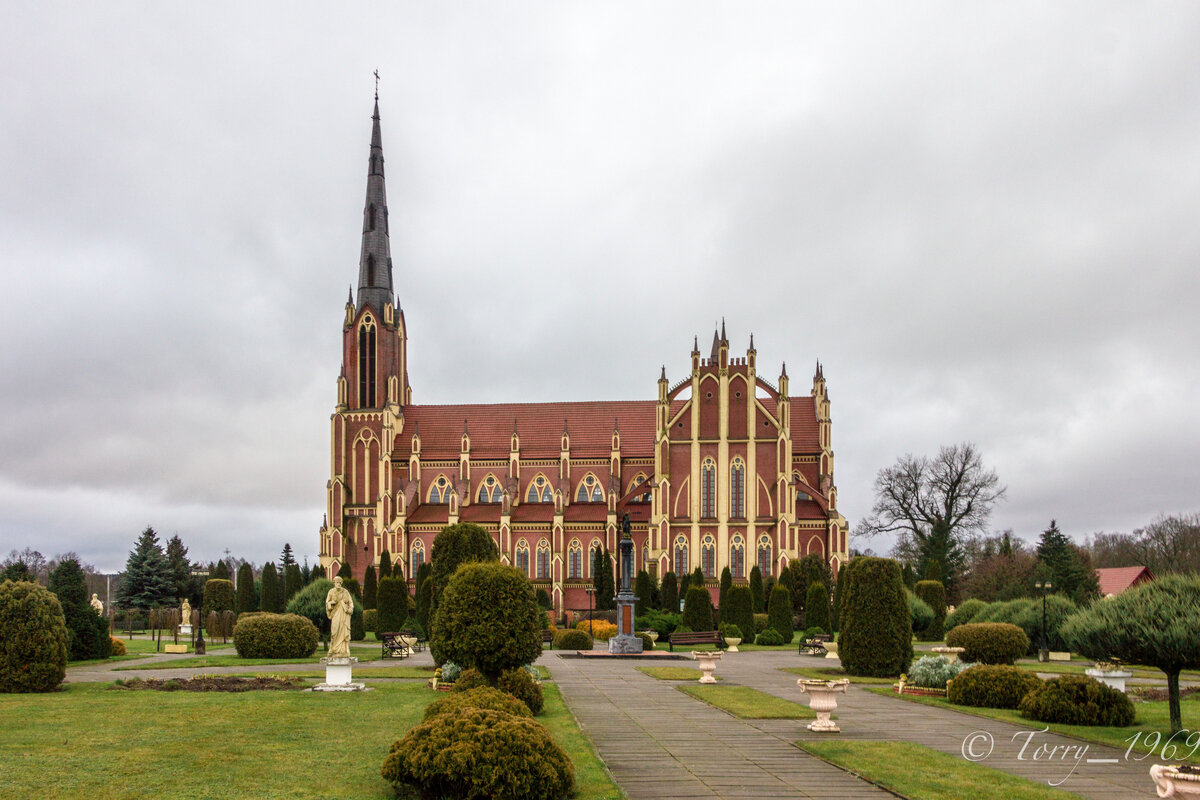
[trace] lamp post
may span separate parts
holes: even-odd
[[[587,586],[585,589],[589,596],[589,616],[588,620],[589,624],[589,636],[593,635],[592,618],[592,613],[594,602],[594,594],[596,590],[594,586]]]
[[[1039,656],[1039,662],[1048,662],[1049,656],[1047,633],[1047,611],[1046,598],[1047,594],[1052,588],[1051,582],[1047,581],[1040,581],[1035,583],[1035,588],[1041,591],[1043,603],[1043,616],[1040,635]]]

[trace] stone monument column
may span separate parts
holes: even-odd
[[[609,641],[609,652],[615,654],[634,654],[641,653],[643,649],[642,639],[634,634],[635,606],[637,599],[631,588],[631,581],[633,570],[633,544],[631,534],[631,524],[629,514],[625,512],[622,522],[622,533],[619,546],[620,589],[616,597],[618,634]]]

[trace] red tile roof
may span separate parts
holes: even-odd
[[[554,517],[554,505],[550,503],[522,503],[511,510],[511,521],[515,523],[522,522],[552,522]]]
[[[466,506],[460,508],[460,519],[465,522],[482,522],[499,523],[502,509],[502,505],[498,503],[492,503],[490,504],[473,504]]]
[[[1131,566],[1130,567],[1108,568],[1095,569],[1099,582],[1099,590],[1102,597],[1119,594],[1131,587],[1154,579],[1153,575],[1146,566]]]
[[[655,401],[587,401],[583,402],[440,405],[414,405],[406,407],[404,433],[396,443],[395,452],[405,457],[410,453],[413,426],[421,435],[422,456],[428,458],[451,458],[460,454],[464,420],[468,423],[472,458],[507,458],[515,420],[523,458],[557,457],[560,452],[560,439],[565,419],[570,434],[572,455],[579,458],[585,453],[608,454],[611,449],[611,435],[615,420],[619,426],[625,457],[652,456],[655,435]]]
[[[564,514],[564,522],[605,522],[607,518],[607,503],[575,503],[566,507]]]
[[[814,397],[809,396],[790,398],[790,425],[794,452],[811,452],[820,450],[818,422],[816,416]]]
[[[410,523],[440,523],[445,524],[448,522],[449,508],[448,504],[430,504],[426,503],[421,505],[408,515],[407,520]]]

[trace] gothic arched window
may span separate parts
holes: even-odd
[[[745,563],[745,551],[743,543],[740,537],[734,537],[730,546],[730,569],[732,577],[739,578],[744,577]]]
[[[645,475],[640,473],[634,477],[629,486],[629,492],[632,493],[635,488],[647,482],[647,479]],[[646,491],[638,496],[636,499],[640,502],[651,502],[651,491]]]
[[[529,549],[526,541],[523,539],[518,542],[515,554],[515,567],[522,572],[522,574],[528,577],[529,573]]]
[[[714,459],[706,458],[701,469],[701,518],[715,518],[715,487],[716,465]]]
[[[429,503],[433,504],[448,503],[451,489],[448,479],[443,475],[438,477],[431,487],[429,494]]]
[[[370,408],[375,406],[376,394],[376,334],[374,322],[370,317],[365,317],[359,329],[358,345],[359,367],[358,372],[359,394],[359,407]]]
[[[745,518],[745,464],[739,456],[732,462],[730,475],[731,491],[730,517],[735,518]]]
[[[573,539],[570,544],[568,551],[568,579],[578,579],[582,578],[582,549],[580,544],[577,539]]]
[[[599,481],[593,474],[588,473],[581,482],[577,491],[576,502],[604,502],[604,494]]]
[[[688,561],[688,546],[685,538],[681,536],[676,539],[674,547],[674,570],[677,576],[681,577],[685,575],[689,572]]]
[[[702,570],[706,578],[711,578],[715,577],[715,543],[712,537],[706,535],[702,541],[701,553],[702,565]]]
[[[425,560],[424,543],[419,539],[413,542],[411,550],[411,565],[409,574],[415,576],[417,572]]]
[[[543,539],[538,545],[536,555],[536,579],[550,579],[550,567],[551,557],[549,544]]]
[[[501,502],[502,496],[502,491],[499,483],[496,479],[494,475],[489,474],[481,484],[478,494],[478,503],[497,503]]]
[[[769,536],[763,534],[758,541],[758,565],[764,579],[772,574],[772,547]]]
[[[530,484],[527,493],[527,502],[538,502],[547,503],[552,502],[552,493],[549,483],[544,475],[538,474]]]

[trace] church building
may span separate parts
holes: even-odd
[[[616,550],[622,516],[631,514],[636,570],[682,575],[700,566],[713,588],[726,565],[738,582],[757,564],[766,578],[807,553],[821,555],[835,571],[847,558],[848,525],[837,509],[829,394],[819,361],[808,393],[792,397],[786,365],[772,382],[761,374],[752,334],[746,352],[734,355],[722,323],[705,355],[694,340],[686,373],[673,383],[662,368],[654,400],[434,405],[415,404],[408,371],[407,329],[394,286],[378,96],[373,115],[357,284],[345,307],[342,362],[331,426],[331,467],[325,520],[320,530],[320,564],[332,576],[345,562],[359,581],[386,549],[410,579],[430,556],[435,535],[447,524],[470,521],[492,532],[503,562],[516,566],[549,594],[556,609],[588,609],[593,549]]]

